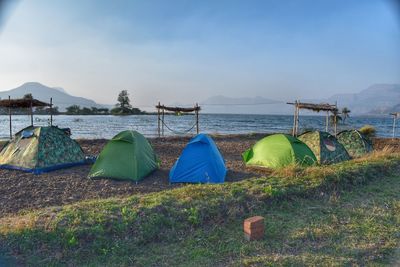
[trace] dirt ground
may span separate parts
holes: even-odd
[[[92,180],[87,178],[91,166],[88,165],[59,170],[39,175],[11,170],[0,170],[0,217],[9,214],[31,209],[68,204],[87,199],[105,198],[115,196],[125,196],[137,193],[146,193],[179,187],[185,185],[178,184],[170,185],[168,181],[168,172],[178,157],[185,145],[189,141],[189,137],[171,137],[169,138],[149,139],[156,153],[161,161],[161,165],[159,169],[138,183],[126,181],[118,181],[107,179]],[[241,159],[241,154],[263,136],[255,134],[249,135],[217,136],[213,137],[226,161],[228,172],[226,181],[235,181],[261,175],[267,175],[268,171],[249,169],[244,166]],[[95,140],[77,140],[87,155],[97,155],[101,150],[108,140],[99,139]],[[395,140],[387,139],[374,139],[376,150],[388,145],[400,152],[400,139]]]

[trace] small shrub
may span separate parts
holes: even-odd
[[[370,138],[375,137],[376,135],[376,131],[375,127],[374,127],[371,125],[365,125],[359,129],[360,132],[366,136]]]

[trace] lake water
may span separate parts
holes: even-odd
[[[71,128],[73,138],[104,138],[109,139],[119,132],[128,129],[136,130],[149,137],[157,136],[157,115],[110,116],[73,116],[59,115],[53,117],[53,125],[57,125],[62,128]],[[200,132],[206,133],[223,134],[252,133],[271,133],[278,132],[287,133],[291,131],[293,123],[293,117],[288,115],[270,115],[200,114]],[[391,117],[352,117],[346,120],[346,125],[339,125],[338,130],[353,128],[359,128],[366,124],[373,125],[377,130],[377,136],[386,137],[392,136],[392,125],[393,121]],[[165,127],[165,135],[171,135],[182,134],[192,127],[195,122],[195,117],[191,115],[179,116],[169,115],[165,117],[165,123],[173,132]],[[309,129],[316,129],[325,130],[325,117],[321,116],[300,116],[300,130]],[[16,115],[12,117],[13,121],[13,134],[30,124],[30,117],[26,115]],[[0,116],[0,139],[8,138],[9,134],[9,127],[8,116]],[[34,117],[34,125],[43,126],[49,125],[49,116],[43,115],[38,115]],[[188,133],[195,134],[195,127]],[[398,135],[400,135],[400,129],[397,129]]]

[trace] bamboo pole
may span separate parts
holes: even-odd
[[[50,101],[50,126],[53,126],[53,110],[52,105],[53,107],[52,98],[51,96]]]
[[[12,120],[11,115],[12,117],[11,112],[11,99],[9,95],[9,127],[10,127],[9,131],[10,135],[10,139],[12,139]]]
[[[197,102],[195,106],[196,120],[196,131],[198,135],[199,133],[199,113],[198,108],[198,104]]]
[[[300,108],[298,104],[298,101],[296,101],[296,124],[295,133],[295,137],[299,136],[298,135],[299,127],[299,116]]]
[[[295,138],[296,121],[297,105],[297,101],[296,99],[294,107],[294,111],[293,124],[292,134]]]
[[[160,137],[160,102],[158,102],[157,112],[158,116],[158,137]]]
[[[165,111],[166,110],[162,109],[162,135],[164,138],[164,119]]]
[[[337,135],[337,116],[335,113],[334,118],[334,132],[336,138]]]
[[[30,110],[31,122],[31,126],[33,126],[33,109],[32,104],[32,100],[31,98],[30,106]]]
[[[328,132],[329,128],[328,130],[329,124],[329,111],[327,111],[326,120],[326,132]]]

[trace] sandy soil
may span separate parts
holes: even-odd
[[[104,198],[114,196],[124,196],[139,193],[145,193],[163,190],[183,186],[178,184],[170,185],[167,180],[169,171],[187,142],[189,141],[189,137],[171,137],[171,138],[149,139],[152,145],[161,161],[161,168],[137,184],[129,181],[117,181],[106,179],[92,180],[87,178],[90,169],[89,165],[60,170],[40,175],[36,175],[19,171],[5,170],[0,170],[0,216],[21,211],[43,207],[64,205],[86,199]],[[249,169],[244,166],[241,159],[241,153],[247,149],[263,136],[261,135],[234,135],[232,136],[215,136],[214,139],[225,159],[228,170],[227,181],[234,181],[262,175],[267,175],[268,171]],[[99,140],[78,140],[87,155],[97,155],[108,140],[97,139]],[[400,139],[395,140],[387,139],[375,139],[376,148],[381,149],[388,144],[400,151]]]

